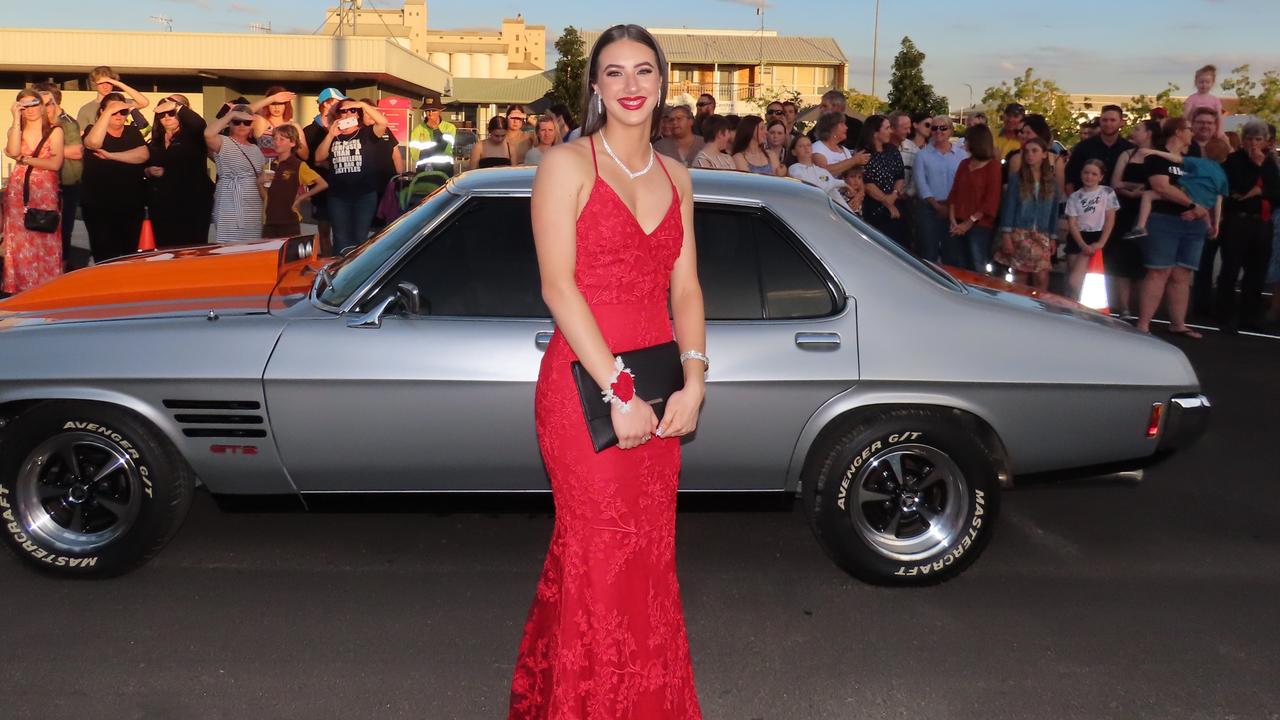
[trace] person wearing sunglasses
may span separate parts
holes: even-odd
[[[149,190],[148,206],[157,247],[173,247],[207,243],[213,205],[214,185],[207,172],[207,145],[203,136],[208,125],[200,116],[172,95],[159,102],[156,107],[154,129],[149,145],[150,161],[146,168]]]
[[[267,159],[251,135],[255,116],[249,104],[236,104],[206,127],[204,134],[206,147],[215,160],[217,175],[215,190],[213,215],[216,243],[234,243],[260,240],[263,218],[264,170]]]
[[[949,117],[945,115],[939,115],[930,119],[930,142],[916,155],[913,174],[916,190],[917,239],[917,253],[923,258],[933,262],[937,261],[951,231],[951,219],[948,201],[960,163],[968,156],[965,151],[954,147],[951,141],[953,126]]]
[[[253,130],[254,137],[268,160],[275,160],[276,154],[273,143],[274,135],[272,130],[283,125],[297,125],[294,121],[293,101],[296,97],[295,93],[287,91],[283,86],[270,86],[262,99],[249,105],[255,114]],[[293,150],[293,154],[304,160],[310,156],[306,146],[304,142]],[[300,133],[302,128],[298,126]]]
[[[63,135],[62,128],[49,122],[39,93],[31,89],[22,89],[12,107],[13,123],[8,131],[5,154],[16,161],[4,193],[4,246],[6,253],[2,286],[5,293],[13,294],[38,286],[55,278],[62,272],[61,234],[56,226],[46,231],[29,228],[25,222],[28,208],[55,212],[59,210],[58,173],[62,165]]]
[[[695,105],[695,112],[693,123],[692,132],[701,137],[705,136],[702,125],[705,120],[715,114],[717,105],[715,97],[707,93],[703,93],[697,99]]]
[[[108,93],[101,102],[97,119],[85,129],[83,138],[84,154],[81,206],[83,219],[88,232],[92,258],[98,263],[136,251],[145,212],[144,166],[149,161],[149,149],[139,127],[125,124],[134,107],[121,93]]]
[[[339,253],[366,242],[374,218],[378,195],[382,188],[378,185],[379,159],[386,150],[380,139],[386,134],[388,123],[384,114],[371,104],[346,97],[331,108],[328,131],[315,149],[315,158],[318,163],[328,162],[330,170],[327,205],[332,230],[334,250]],[[372,124],[365,124],[365,118],[372,119]]]

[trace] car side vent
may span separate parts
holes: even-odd
[[[261,410],[261,403],[256,401],[187,400],[168,399],[163,401],[164,407],[173,410],[212,411],[233,411],[226,414],[214,412],[174,412],[174,419],[183,426],[183,436],[195,438],[263,438],[267,436],[266,427],[252,427],[265,425],[264,415],[243,412]]]

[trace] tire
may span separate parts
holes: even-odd
[[[989,541],[999,512],[999,482],[990,451],[959,414],[925,409],[898,409],[860,418],[822,437],[813,454],[803,485],[803,503],[814,535],[836,564],[858,579],[878,585],[920,586],[939,583],[956,576],[977,559]]]
[[[178,531],[190,506],[195,480],[193,472],[170,441],[139,416],[118,406],[88,402],[57,401],[41,404],[15,419],[0,444],[0,538],[26,565],[64,578],[102,578],[120,575],[137,568],[156,555]]]

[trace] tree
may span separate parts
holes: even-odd
[[[844,91],[846,98],[846,113],[860,115],[869,115],[878,113],[885,104],[881,98],[868,94],[860,92],[853,88],[849,88]]]
[[[1163,107],[1172,118],[1182,115],[1182,103],[1172,97],[1180,88],[1175,84],[1169,82],[1167,87],[1152,97],[1144,94],[1132,97],[1129,102],[1124,104],[1126,126],[1131,128],[1139,122],[1149,118],[1152,110],[1157,107]]]
[[[584,41],[574,26],[568,26],[554,44],[558,57],[555,66],[553,83],[551,94],[557,101],[563,103],[575,113],[581,112],[581,107],[586,61],[584,53]]]
[[[1239,99],[1239,106],[1237,112],[1256,116],[1266,122],[1273,124],[1280,124],[1280,71],[1273,69],[1266,71],[1257,81],[1250,76],[1250,66],[1246,64],[1232,69],[1232,76],[1222,82],[1223,90],[1233,91]]]
[[[948,102],[946,98],[938,96],[931,85],[925,81],[922,67],[926,54],[920,51],[909,37],[903,37],[901,47],[893,62],[887,106],[891,109],[911,113],[922,113],[932,116],[948,113]]]
[[[1052,80],[1036,77],[1033,68],[1027,68],[1021,76],[1015,78],[1010,82],[1006,81],[997,86],[987,88],[982,98],[983,105],[998,112],[1010,103],[1018,103],[1024,106],[1027,113],[1043,115],[1054,134],[1054,138],[1069,146],[1078,139],[1080,122],[1087,118],[1084,112],[1072,110],[1068,94]]]

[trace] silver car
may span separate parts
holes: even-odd
[[[0,536],[25,564],[64,575],[107,576],[128,571],[155,555],[179,529],[197,483],[218,496],[289,496],[304,504],[326,494],[546,491],[549,486],[535,441],[532,401],[540,357],[554,329],[540,292],[528,207],[532,169],[481,170],[458,177],[349,256],[330,261],[309,237],[140,255],[80,271],[0,303]],[[972,275],[963,278],[914,259],[818,190],[788,179],[695,170],[696,230],[713,368],[699,430],[686,441],[681,490],[797,494],[822,547],[847,572],[875,584],[927,584],[957,575],[980,555],[997,520],[1001,490],[1024,474],[1075,468],[1140,468],[1190,441],[1207,421],[1208,406],[1191,365],[1177,348],[1068,301]]]

